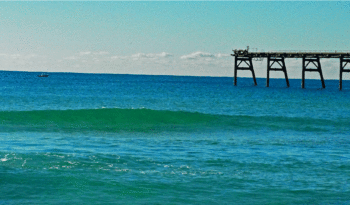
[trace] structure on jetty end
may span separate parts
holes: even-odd
[[[237,86],[237,70],[251,70],[253,79],[256,86],[257,84],[255,74],[252,61],[253,59],[262,60],[263,58],[267,58],[267,73],[266,86],[269,87],[269,79],[270,71],[282,71],[284,74],[287,86],[289,88],[289,82],[287,73],[287,69],[285,63],[285,58],[302,58],[302,82],[301,87],[305,89],[305,72],[318,72],[322,83],[322,87],[325,88],[325,84],[321,67],[320,58],[339,58],[340,60],[339,90],[342,90],[342,78],[343,72],[350,72],[350,69],[344,69],[350,61],[350,51],[346,52],[329,52],[289,51],[265,52],[249,52],[249,46],[246,50],[233,50],[234,54],[230,55],[235,57],[234,72],[234,85]],[[317,68],[311,68],[307,66],[313,65]],[[279,68],[272,68],[273,65],[277,66]]]

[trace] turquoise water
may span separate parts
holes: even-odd
[[[36,78],[37,73],[21,72],[0,72],[0,204],[218,204],[350,204],[350,82],[343,82],[344,91],[337,91],[338,81],[326,81],[326,89],[321,89],[321,83],[316,80],[306,80],[306,89],[300,89],[300,80],[291,80],[291,87],[286,89],[284,79],[270,80],[270,88],[265,88],[265,79],[258,79],[258,86],[253,86],[252,79],[239,78],[238,86],[234,86],[231,78],[78,74],[53,73],[47,78]]]

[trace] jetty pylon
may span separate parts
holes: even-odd
[[[350,72],[350,69],[345,69],[346,65],[350,62],[350,58],[349,57],[345,58],[346,57],[342,56],[340,58],[340,71],[339,86],[339,90],[342,90],[342,76],[343,72]]]
[[[235,61],[234,78],[234,84],[236,87],[237,83],[237,71],[240,70],[250,70],[252,72],[252,76],[254,81],[254,84],[257,85],[256,79],[255,77],[255,73],[253,68],[252,57],[243,57],[237,56],[236,58],[235,56]],[[245,63],[242,65],[240,64]]]
[[[284,72],[285,77],[286,81],[287,87],[289,87],[289,82],[286,68],[285,63],[284,57],[274,57],[268,56],[267,59],[267,72],[266,87],[269,87],[270,71],[280,71]],[[281,67],[279,68],[272,68],[272,67],[275,63]]]
[[[314,57],[305,57],[304,55],[302,62],[303,60],[302,75],[302,88],[305,88],[305,73],[306,71],[311,72],[319,72],[322,84],[322,88],[325,88],[325,84],[323,76],[321,67],[320,58],[318,56]],[[308,64],[309,66],[311,62],[316,68],[316,69],[311,68],[307,68]]]

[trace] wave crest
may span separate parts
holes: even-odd
[[[218,115],[188,112],[182,111],[167,111],[161,110],[139,109],[102,108],[102,109],[64,110],[21,111],[4,111],[0,112],[0,131],[62,131],[66,132],[93,131],[118,132],[119,131],[146,132],[169,131],[202,131],[208,129],[213,129],[238,130],[236,129],[254,130],[264,128],[275,130],[283,130],[287,129],[305,131],[323,131],[331,129],[340,130],[348,130],[348,119],[339,120],[336,122],[329,120],[319,120],[308,118],[296,118],[265,116],[236,116]]]

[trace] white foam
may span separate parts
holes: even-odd
[[[7,158],[8,154],[6,154],[5,157],[0,159],[0,161],[4,162],[10,160],[8,159]]]

